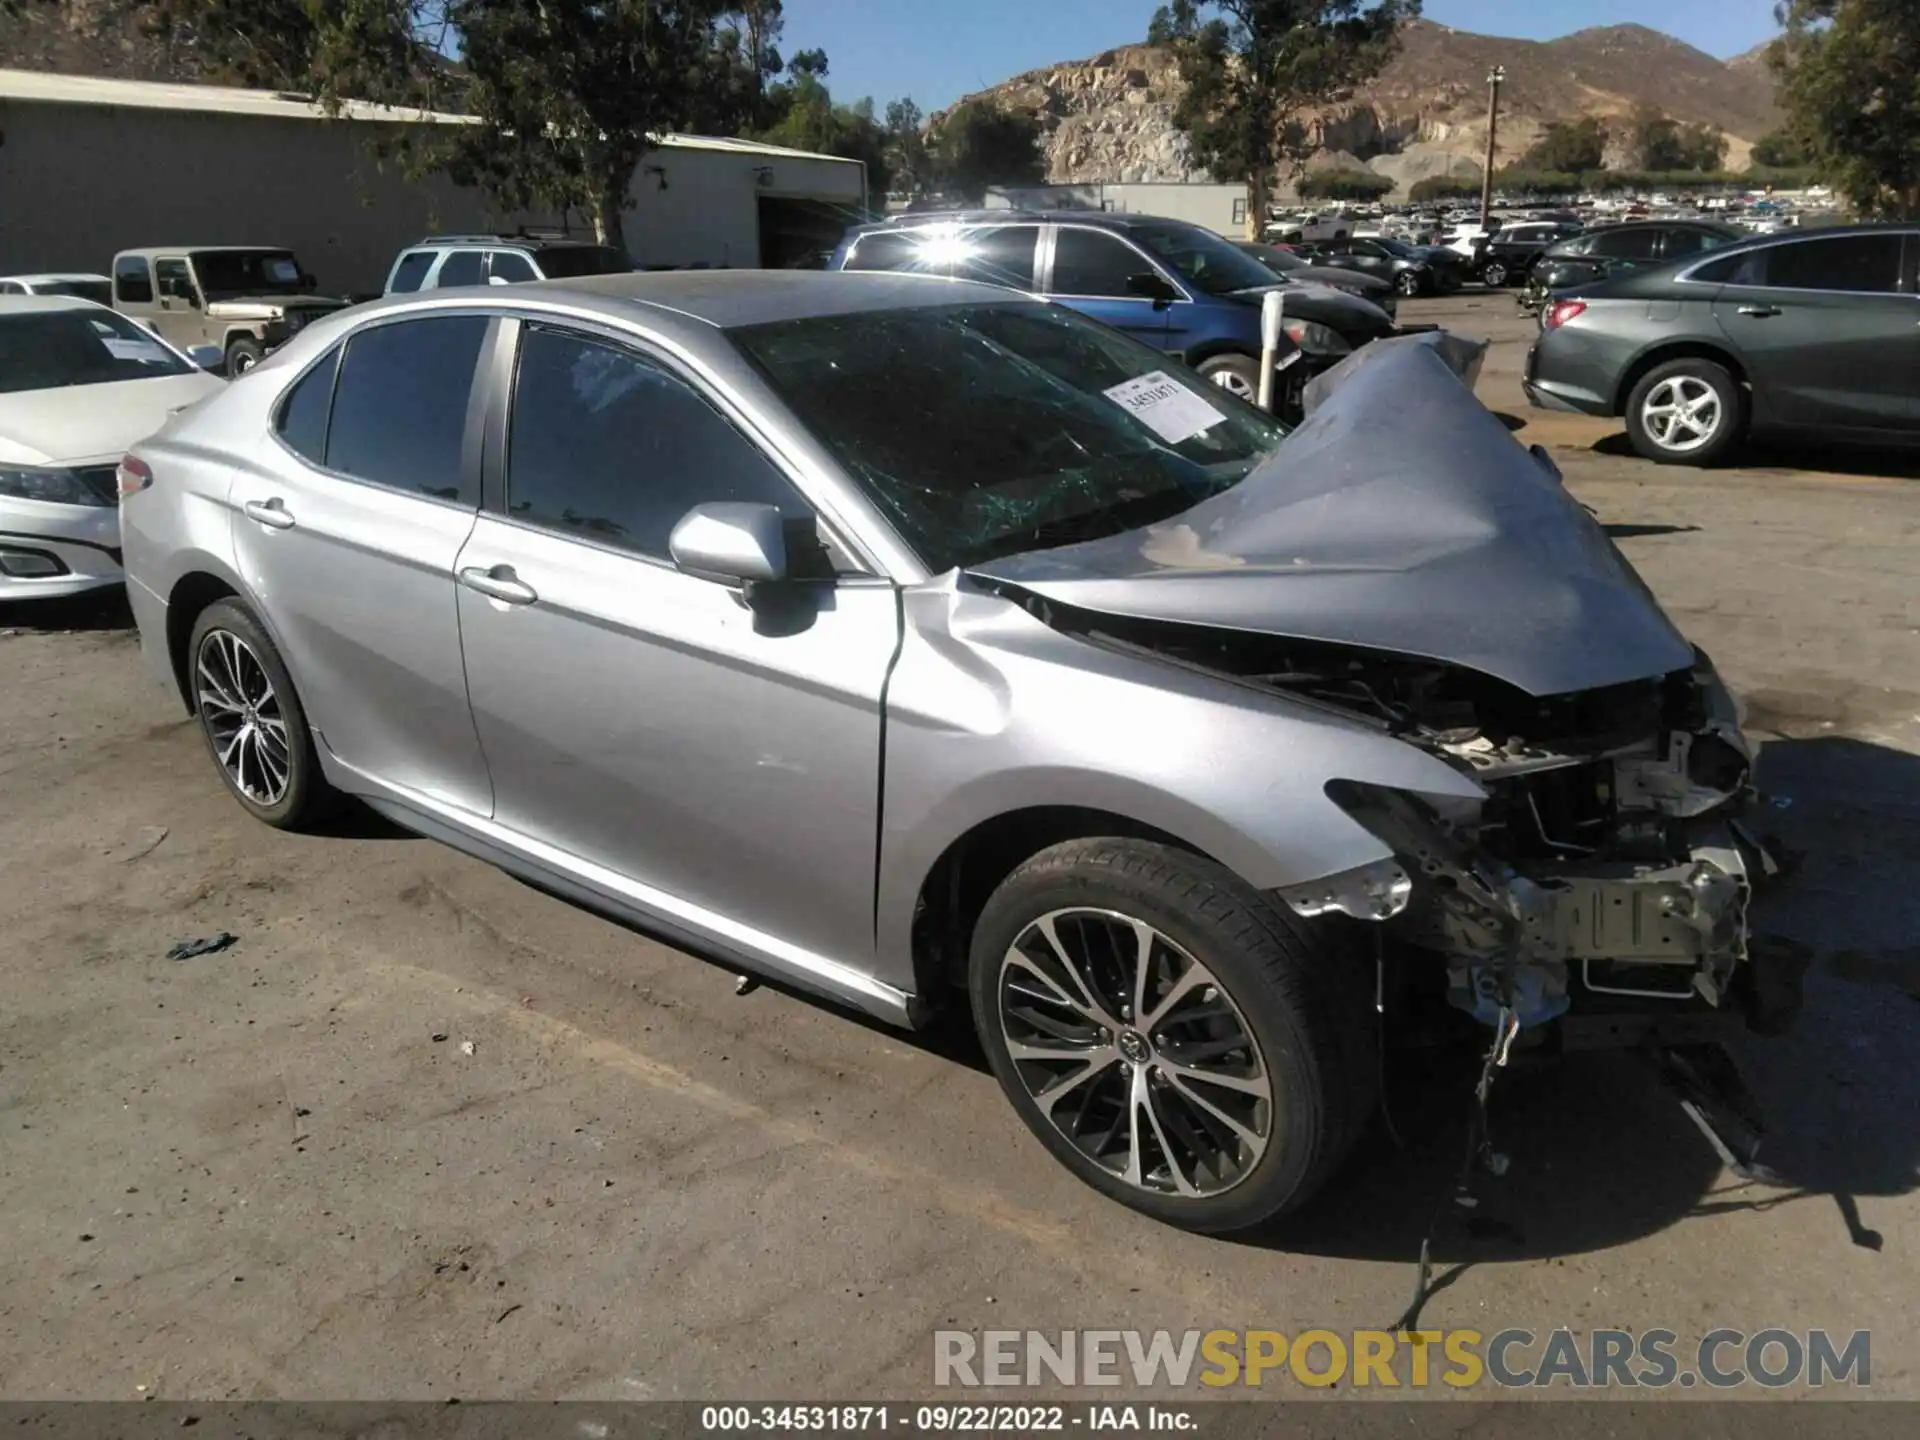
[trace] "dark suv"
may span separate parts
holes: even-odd
[[[1223,388],[1250,401],[1258,396],[1262,296],[1279,287],[1289,296],[1279,366],[1289,372],[1276,407],[1285,412],[1296,407],[1303,379],[1335,364],[1360,345],[1395,332],[1391,318],[1368,301],[1321,287],[1289,283],[1210,230],[1171,219],[1087,211],[1021,212],[1004,210],[907,215],[848,231],[829,266],[838,270],[912,271],[983,281],[1039,294],[1112,326],[1180,359]]]
[[[1474,262],[1479,278],[1490,288],[1503,288],[1516,277],[1525,276],[1535,261],[1552,246],[1580,235],[1583,228],[1577,223],[1529,221],[1507,225],[1496,231],[1477,251]]]
[[[1591,230],[1549,246],[1533,263],[1519,301],[1525,310],[1539,310],[1554,291],[1611,278],[1637,268],[1671,263],[1741,238],[1743,233],[1724,225],[1701,221],[1658,221],[1626,224]]]
[[[1559,295],[1549,305],[1539,340],[1528,356],[1523,385],[1536,407],[1623,417],[1638,452],[1661,463],[1706,465],[1724,456],[1749,431],[1796,431],[1825,439],[1920,442],[1920,388],[1914,382],[1920,329],[1920,227],[1874,226],[1816,230],[1763,237]]]

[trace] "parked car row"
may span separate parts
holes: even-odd
[[[145,660],[193,718],[233,800],[264,824],[302,829],[352,795],[393,820],[719,961],[909,1027],[953,1006],[970,1012],[994,1076],[1036,1141],[1093,1188],[1147,1214],[1201,1231],[1237,1231],[1304,1204],[1350,1153],[1374,1106],[1382,1045],[1405,1019],[1450,1016],[1499,1058],[1517,1043],[1653,1044],[1790,1018],[1798,973],[1746,939],[1749,890],[1773,864],[1741,821],[1751,760],[1730,695],[1592,518],[1471,393],[1481,349],[1444,334],[1379,337],[1323,372],[1297,428],[1248,404],[1208,344],[1239,347],[1272,274],[1217,236],[1155,221],[998,215],[990,223],[863,225],[841,247],[841,272],[591,276],[522,289],[414,291],[316,318],[255,369],[135,446],[116,471],[129,590]]]

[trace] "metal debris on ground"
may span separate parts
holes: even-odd
[[[213,936],[191,938],[177,943],[165,954],[168,960],[177,962],[223,950],[238,942],[239,936],[223,931]]]
[[[142,828],[137,839],[116,857],[119,863],[131,863],[140,859],[154,850],[167,838],[170,832],[167,826],[150,826]]]
[[[746,975],[738,975],[736,979],[735,992],[736,996],[745,996],[760,988],[760,981],[756,978]]]
[[[463,1055],[472,1056],[476,1053],[476,1046],[474,1041],[463,1041],[460,1045],[460,1050]]]

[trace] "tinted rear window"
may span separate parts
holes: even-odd
[[[591,246],[565,246],[537,251],[537,258],[541,270],[549,279],[572,278],[590,275],[632,272],[633,262],[626,252],[611,247]]]
[[[388,288],[390,293],[410,293],[419,290],[433,262],[434,251],[415,251],[404,255],[396,267]]]
[[[462,462],[467,413],[476,363],[489,321],[482,316],[436,316],[378,326],[359,332],[348,342],[335,388],[326,451],[328,467],[371,482],[478,507],[477,483],[464,473]]]
[[[153,291],[148,261],[144,256],[124,256],[115,260],[113,277],[117,298],[122,302],[139,304],[152,303]]]

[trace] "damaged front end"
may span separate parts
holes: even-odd
[[[1413,661],[1385,661],[1383,675],[1356,659],[1331,676],[1271,676],[1279,689],[1300,686],[1320,700],[1361,697],[1405,739],[1471,775],[1487,794],[1484,802],[1443,811],[1424,798],[1343,780],[1329,783],[1329,798],[1395,852],[1393,862],[1283,891],[1280,898],[1302,916],[1336,912],[1381,922],[1393,939],[1444,959],[1449,1003],[1490,1026],[1509,1011],[1523,1029],[1566,1017],[1562,1038],[1572,1046],[1699,1038],[1732,1018],[1769,1032],[1785,1027],[1797,1009],[1798,979],[1760,973],[1786,962],[1755,956],[1749,945],[1748,909],[1754,883],[1779,867],[1742,817],[1751,800],[1751,754],[1726,691],[1703,656],[1692,670],[1581,694],[1536,699],[1494,681]]]

